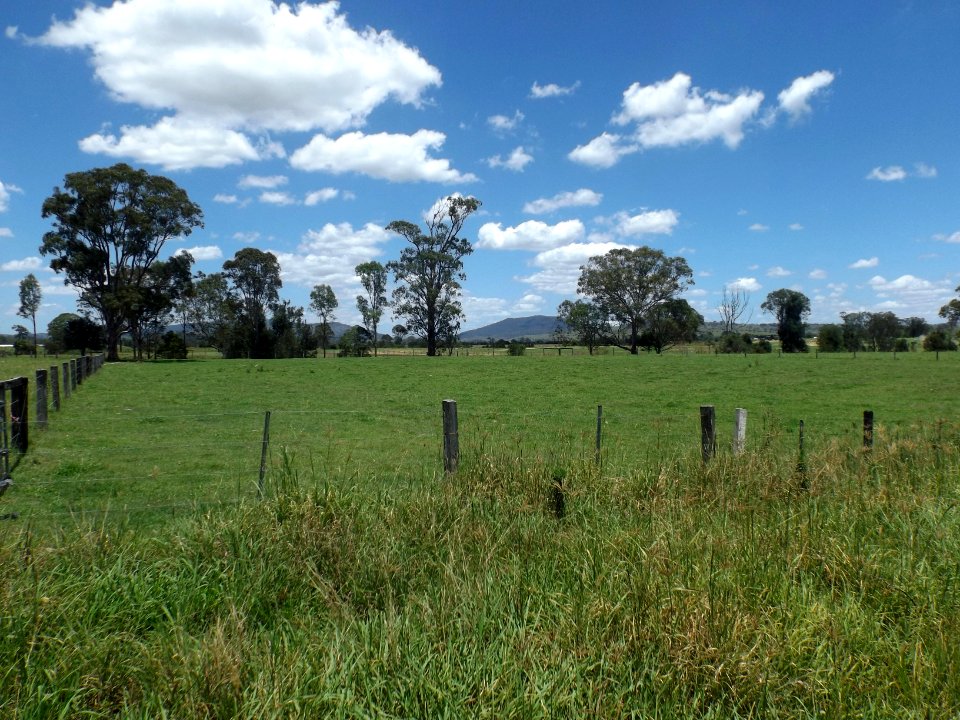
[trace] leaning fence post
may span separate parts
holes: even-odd
[[[47,379],[48,371],[43,369],[38,369],[36,372],[36,388],[35,392],[36,398],[36,412],[37,416],[36,423],[37,427],[46,427],[48,418],[47,413],[48,409],[47,394]]]
[[[65,398],[69,397],[71,393],[70,382],[69,362],[62,362],[62,375],[63,397]]]
[[[59,375],[57,366],[52,366],[49,371],[50,393],[52,399],[52,403],[55,410],[59,411],[61,405],[60,401],[59,382]]]
[[[597,405],[597,412],[596,436],[595,449],[595,461],[597,465],[601,464],[602,421],[602,415],[603,409],[602,405]]]
[[[455,400],[442,400],[443,417],[444,463],[445,472],[449,474],[457,472],[459,462],[459,451],[457,406]]]
[[[701,430],[701,442],[702,459],[705,464],[714,456],[716,447],[715,420],[715,407],[712,405],[702,405],[700,408]]]
[[[258,498],[262,500],[264,492],[264,482],[269,442],[269,431],[270,427],[271,411],[265,411],[264,424],[260,466],[258,484]]]
[[[738,455],[744,451],[745,446],[747,419],[747,410],[742,408],[737,408],[735,411],[733,440],[733,454]]]
[[[872,410],[865,410],[863,413],[863,446],[865,450],[871,450],[874,443],[874,414]]]

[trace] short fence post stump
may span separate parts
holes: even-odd
[[[735,417],[733,441],[733,451],[734,455],[739,455],[744,451],[745,447],[747,419],[747,410],[742,408],[735,409]]]
[[[442,400],[443,420],[444,460],[444,469],[447,474],[455,473],[458,468],[459,460],[458,422],[456,401],[452,400]]]
[[[271,411],[265,411],[260,465],[258,483],[258,498],[263,500],[264,492],[264,483],[265,477],[269,443],[269,438]]]
[[[703,463],[708,463],[715,454],[716,446],[715,417],[715,407],[712,405],[705,405],[700,407],[701,433],[701,450]]]

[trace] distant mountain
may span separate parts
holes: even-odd
[[[490,338],[508,340],[522,338],[528,338],[534,340],[544,340],[553,338],[558,322],[558,316],[536,315],[527,317],[509,318],[475,329],[460,333],[460,339],[465,342],[486,340]]]

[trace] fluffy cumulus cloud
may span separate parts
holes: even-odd
[[[281,206],[293,205],[297,203],[297,201],[293,196],[286,192],[280,191],[265,191],[260,194],[259,199],[261,203],[276,205]]]
[[[232,204],[238,204],[239,200],[238,196],[233,194],[219,193],[214,196],[214,202],[231,205]]]
[[[330,201],[338,197],[340,193],[338,189],[327,187],[319,190],[308,192],[303,203],[307,206],[313,206]]]
[[[581,220],[570,220],[551,225],[535,220],[529,220],[515,227],[503,228],[500,223],[486,223],[479,229],[477,248],[508,250],[530,250],[541,251],[581,241],[585,234],[585,228]]]
[[[244,189],[275,189],[288,183],[288,178],[282,175],[268,176],[247,175],[238,180],[237,187]]]
[[[367,135],[361,132],[346,133],[335,140],[318,134],[305,146],[294,153],[290,160],[292,167],[303,170],[320,170],[336,174],[350,172],[395,182],[427,181],[434,182],[471,182],[476,180],[475,175],[462,173],[452,168],[449,160],[430,157],[429,150],[441,147],[447,138],[443,133],[421,129],[412,135],[383,133]]]
[[[768,277],[786,277],[792,275],[792,272],[780,266],[775,266],[768,269],[766,273]]]
[[[4,227],[0,227],[0,238],[9,238],[13,237],[13,233],[11,229]]]
[[[876,167],[871,170],[865,178],[869,180],[874,180],[882,182],[890,182],[903,180],[907,177],[907,173],[903,167],[899,166],[888,166],[886,167]]]
[[[587,188],[581,188],[572,192],[562,192],[550,198],[542,198],[526,203],[523,208],[523,212],[530,214],[541,214],[550,213],[560,209],[571,207],[591,207],[599,205],[603,198],[603,195]]]
[[[530,92],[530,97],[534,99],[541,99],[566,96],[573,94],[580,86],[579,80],[570,86],[561,86],[555,83],[549,83],[545,85],[541,85],[535,81],[532,86]]]
[[[201,261],[218,260],[224,257],[222,251],[217,245],[211,245],[207,246],[197,246],[189,248],[183,248],[175,254],[189,253],[195,261]]]
[[[869,258],[862,258],[847,266],[851,269],[861,269],[878,267],[879,261],[878,257],[873,257]]]
[[[329,222],[319,230],[309,230],[303,237],[295,253],[275,252],[281,266],[283,282],[308,287],[321,283],[330,284],[341,299],[351,292],[356,292],[356,281],[353,268],[358,264],[380,256],[384,245],[390,240],[391,235],[381,226],[369,223],[355,230],[350,223],[333,224]]]
[[[617,164],[623,156],[638,152],[641,147],[637,144],[629,141],[618,134],[604,132],[584,145],[578,146],[567,155],[569,159],[580,164],[595,168],[603,169],[611,167]]]
[[[731,290],[739,290],[747,292],[755,292],[761,290],[762,286],[754,277],[741,277],[727,284],[727,288]]]
[[[778,94],[779,109],[787,113],[793,121],[811,113],[810,101],[813,97],[824,90],[834,81],[835,77],[833,73],[825,70],[821,70],[807,76],[796,78],[789,87]]]
[[[18,193],[22,193],[22,190],[18,187],[9,183],[5,184],[0,180],[0,212],[5,212],[8,210],[11,197],[11,193],[15,192]]]
[[[372,111],[389,100],[419,106],[427,89],[441,85],[441,73],[411,48],[384,31],[351,29],[337,2],[288,4],[265,0],[130,0],[105,6],[85,5],[70,20],[55,21],[39,41],[49,46],[89,50],[96,75],[116,100],[169,114],[152,127],[123,127],[120,136],[95,134],[80,142],[84,151],[131,157],[168,168],[217,167],[279,154],[283,149],[273,143],[255,139],[273,132],[321,130],[328,133],[362,126]]]
[[[897,310],[909,315],[918,315],[932,318],[942,305],[954,297],[954,282],[947,280],[934,282],[907,274],[892,280],[888,280],[878,275],[870,278],[869,285],[883,303],[885,309]]]
[[[511,132],[517,128],[524,119],[524,114],[517,110],[513,116],[499,115],[495,115],[488,117],[487,122],[490,127],[496,132],[502,134]]]
[[[637,237],[650,234],[670,234],[679,222],[679,215],[675,210],[667,209],[665,210],[647,210],[635,215],[624,212],[620,212],[614,216],[610,220],[617,235],[624,237]]]
[[[522,172],[527,165],[535,160],[533,156],[527,153],[524,148],[521,146],[514,149],[510,155],[505,159],[498,155],[492,157],[487,160],[488,165],[492,168],[503,168],[517,172]]]
[[[538,253],[530,263],[537,269],[532,275],[518,278],[522,281],[530,284],[537,290],[570,295],[576,292],[577,283],[580,273],[580,269],[591,257],[603,255],[615,248],[626,246],[622,243],[608,242],[588,242],[584,243],[573,243]]]
[[[40,258],[34,256],[18,260],[7,261],[0,266],[0,270],[5,271],[14,271],[19,272],[36,270],[42,267],[42,262]]]

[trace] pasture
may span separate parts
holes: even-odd
[[[847,356],[546,356],[202,362],[107,365],[37,432],[0,510],[21,515],[0,525],[2,714],[14,716],[343,717],[948,717],[960,713],[960,424],[960,357],[919,354]],[[440,403],[446,397],[458,400],[462,462],[455,477],[442,475]],[[698,407],[709,402],[717,407],[720,453],[708,466],[700,461]],[[735,458],[728,447],[735,407],[749,410],[747,451]],[[265,413],[272,413],[264,501],[256,499]],[[860,424],[865,408],[876,413],[875,448],[864,452]],[[597,405],[603,405],[602,465],[594,461]],[[565,514],[558,518],[552,485],[562,477]],[[798,421],[805,422],[805,456],[798,462]]]

